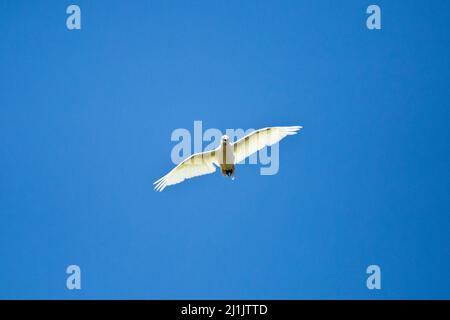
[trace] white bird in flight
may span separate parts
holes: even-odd
[[[296,134],[302,127],[300,126],[285,126],[283,127],[270,127],[261,129],[254,131],[235,142],[231,144],[227,135],[222,135],[220,144],[215,150],[194,154],[184,160],[163,177],[154,182],[156,191],[162,191],[168,186],[176,184],[193,177],[209,174],[216,171],[216,167],[220,167],[223,175],[234,179],[235,169],[235,165],[251,155],[267,146],[270,146],[278,142],[287,136]]]

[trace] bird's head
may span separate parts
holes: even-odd
[[[229,137],[227,135],[223,135],[221,138],[221,144],[225,144],[229,143]]]

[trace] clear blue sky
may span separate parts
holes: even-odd
[[[449,167],[450,1],[127,1],[0,1],[0,298],[251,298],[286,299],[309,298],[450,298],[450,176]],[[217,174],[194,179],[156,194],[151,183],[172,168],[170,135],[175,128],[193,128],[193,120],[202,120],[205,128],[256,128],[275,125],[304,125],[302,133],[282,141],[280,172],[273,176],[260,176],[258,166],[239,166],[233,182]],[[67,31],[65,23],[67,5],[77,3],[82,9],[82,31]],[[382,31],[369,31],[366,27],[366,7],[374,2],[382,8]],[[377,292],[366,289],[366,266],[378,263],[382,270],[382,290]],[[82,291],[66,290],[66,266],[77,263],[82,269]]]

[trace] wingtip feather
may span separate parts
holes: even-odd
[[[166,187],[167,181],[166,182],[165,177],[164,177],[160,179],[153,184],[156,184],[154,188],[154,190],[160,192]]]
[[[284,133],[287,135],[294,135],[298,133],[298,131],[302,129],[304,127],[300,126],[291,126],[287,127],[284,127]]]

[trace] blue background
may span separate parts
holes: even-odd
[[[366,27],[368,1],[77,1],[82,10],[82,30],[69,32],[66,27],[68,1],[0,1],[0,298],[258,298],[279,299],[316,298],[450,298],[450,242],[449,165],[450,1],[375,1],[382,8],[382,31],[370,31]],[[258,165],[239,166],[235,182],[216,174],[197,178],[155,193],[151,183],[172,168],[170,135],[175,128],[193,129],[193,120],[202,120],[204,128],[257,128],[276,125],[304,125],[300,134],[281,141],[279,174],[261,177]],[[66,290],[66,266],[77,263],[82,269],[82,291]],[[366,289],[366,267],[371,264],[381,265],[382,291]]]

